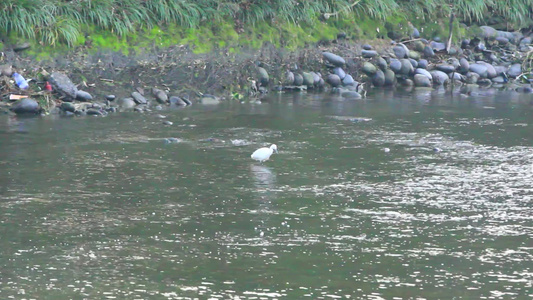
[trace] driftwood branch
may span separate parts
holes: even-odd
[[[451,43],[453,34],[453,22],[455,18],[455,15],[453,11],[450,13],[449,30],[449,35],[446,47],[446,51],[449,53],[451,47]]]

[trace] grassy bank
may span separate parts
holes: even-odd
[[[266,40],[280,46],[296,47],[300,44],[330,38],[341,30],[350,30],[351,35],[372,38],[390,33],[392,27],[410,21],[417,27],[430,26],[438,19],[445,19],[452,11],[456,14],[458,22],[478,22],[482,24],[487,22],[511,29],[533,25],[533,3],[529,0],[488,1],[480,0],[417,1],[403,0],[323,0],[307,1],[285,0],[56,0],[3,0],[0,4],[0,35],[4,43],[12,43],[21,38],[29,40],[42,46],[69,47],[93,43],[123,50],[130,44],[137,42],[141,47],[144,39],[164,45],[182,43],[192,44],[198,53],[208,51],[214,46],[231,47],[238,45],[261,46],[256,44]],[[434,27],[442,29],[442,23]],[[385,20],[389,22],[389,29]]]

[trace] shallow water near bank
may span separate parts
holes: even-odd
[[[322,94],[271,94],[261,103],[229,103],[141,113],[117,113],[102,117],[0,118],[0,298],[182,299],[197,298],[244,299],[427,298],[507,299],[533,297],[532,244],[533,114],[532,95],[483,90],[470,98],[441,90],[418,90],[411,92],[382,90],[371,92],[365,101],[348,101]],[[276,142],[280,152],[263,164],[252,161],[249,155],[256,149]],[[162,125],[161,113],[173,126]]]

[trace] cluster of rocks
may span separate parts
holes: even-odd
[[[54,101],[55,107],[50,109],[50,113],[55,113],[65,115],[86,115],[103,116],[119,110],[132,110],[140,112],[149,110],[152,105],[151,101],[146,98],[142,89],[131,93],[131,97],[123,98],[117,101],[115,95],[106,95],[103,100],[97,100],[89,93],[78,89],[68,76],[60,72],[53,72],[47,77],[48,81],[51,86],[52,91],[40,92],[34,94],[39,97],[49,95],[60,100]],[[17,114],[41,114],[45,111],[40,105],[38,101],[30,97],[26,97],[17,101],[10,105],[9,110]],[[162,90],[153,88],[152,93],[153,97],[156,101],[156,105],[163,105],[186,106],[191,105],[191,101],[186,98],[175,96],[168,96],[166,92]]]
[[[152,101],[151,101],[145,97],[143,89],[139,89],[131,93],[130,97],[123,98],[117,101],[120,108],[125,110],[132,109],[139,112],[150,110],[153,105]],[[173,96],[169,96],[165,91],[156,88],[152,88],[151,92],[153,97],[157,101],[155,107],[160,107],[157,105],[187,106],[192,105],[191,101],[186,97]]]
[[[326,65],[330,72],[326,78],[326,82],[333,88],[332,91],[339,94],[344,98],[351,99],[359,99],[363,97],[364,93],[363,86],[364,84],[359,82],[354,79],[352,75],[346,73],[342,67],[347,63],[343,58],[335,54],[328,52],[323,52],[322,54],[325,61]]]
[[[499,31],[491,27],[482,26],[478,37],[463,40],[460,48],[453,46],[447,49],[445,43],[438,41],[429,41],[422,39],[417,39],[404,43],[394,43],[392,49],[380,55],[368,45],[364,45],[361,54],[362,59],[361,70],[366,76],[366,80],[371,82],[374,87],[391,86],[398,84],[407,86],[428,87],[443,85],[450,83],[469,84],[476,84],[486,86],[496,86],[505,84],[511,81],[519,85],[521,77],[526,84],[515,88],[519,92],[533,92],[527,81],[531,82],[533,74],[523,74],[522,65],[523,61],[533,49],[531,45],[533,36],[524,36],[518,32]],[[339,85],[338,77],[330,83],[334,88]],[[331,61],[329,53],[324,53],[324,57]],[[342,62],[337,58],[333,61]]]

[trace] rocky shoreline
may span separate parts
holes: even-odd
[[[363,99],[368,89],[385,87],[428,88],[442,86],[460,88],[463,94],[469,95],[473,88],[480,87],[512,90],[518,93],[533,93],[533,33],[500,31],[488,26],[481,26],[478,34],[455,45],[448,44],[437,38],[426,40],[414,28],[411,35],[397,41],[378,40],[365,43],[351,40],[344,34],[339,34],[336,40],[323,42],[291,53],[268,44],[259,50],[235,54],[219,51],[206,55],[194,55],[186,47],[178,46],[162,50],[133,59],[111,52],[100,52],[90,57],[76,54],[61,61],[36,67],[39,63],[12,51],[5,56],[5,64],[0,66],[0,96],[0,113],[42,115],[49,114],[102,116],[122,110],[142,111],[170,106],[187,106],[194,103],[215,104],[225,101],[257,100],[267,93],[314,90],[337,94],[346,99]],[[20,75],[28,85],[26,90]]]

